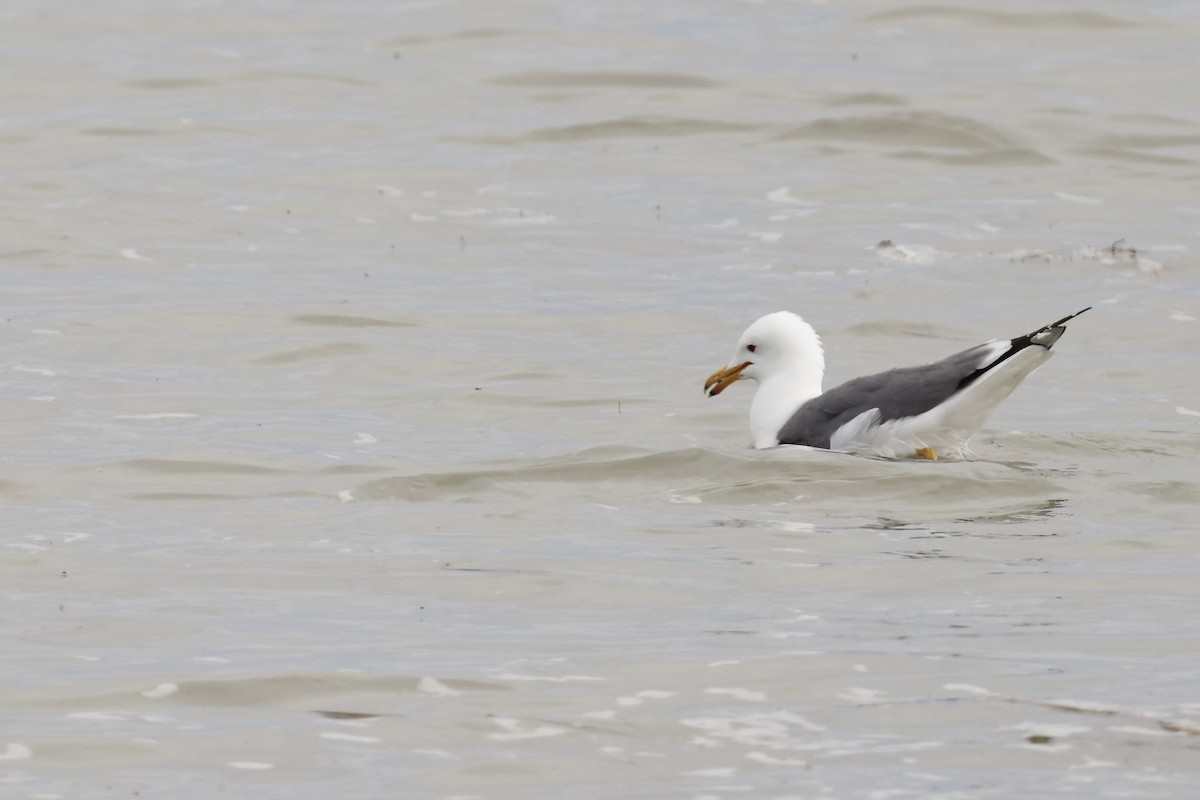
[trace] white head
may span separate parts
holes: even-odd
[[[758,381],[759,387],[751,408],[751,430],[755,447],[770,447],[778,443],[777,435],[781,427],[800,405],[820,394],[824,368],[824,358],[820,340],[813,328],[794,313],[783,311],[763,316],[748,327],[741,337],[734,355],[727,366],[714,372],[704,384],[709,397],[718,395],[731,384],[741,379]]]

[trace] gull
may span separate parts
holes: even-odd
[[[1008,340],[992,340],[926,365],[898,368],[851,380],[823,393],[824,354],[817,332],[801,317],[789,311],[771,313],[756,320],[745,330],[729,363],[709,376],[704,385],[706,394],[712,398],[737,381],[747,379],[758,383],[750,413],[750,428],[754,448],[799,445],[891,458],[967,457],[969,441],[995,409],[1030,373],[1052,356],[1051,348],[1065,332],[1065,323],[1089,310],[1091,306],[1027,334]]]

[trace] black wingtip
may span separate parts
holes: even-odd
[[[1039,346],[1049,350],[1065,332],[1065,323],[1091,309],[1090,306],[1036,330],[1029,334],[1012,339],[1006,352],[993,360],[970,373],[959,382],[955,391],[960,391],[984,374],[1017,353],[1031,346]]]
[[[1042,330],[1058,327],[1092,309],[1092,305],[1079,311],[1069,315],[1051,324],[1046,326]]]
[[[1050,349],[1065,331],[1065,323],[1093,308],[1090,306],[1036,330],[1026,336],[1012,340],[1013,346],[1019,349],[1030,344],[1036,344]]]

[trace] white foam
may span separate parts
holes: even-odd
[[[812,532],[816,529],[813,523],[790,520],[773,521],[770,525],[773,528],[787,532],[798,533],[803,533]],[[795,552],[804,552],[802,549]]]
[[[934,262],[945,254],[930,245],[918,244],[894,245],[873,248],[880,259],[887,261],[912,264],[928,264]]]
[[[686,776],[705,777],[726,778],[734,776],[738,771],[738,767],[713,767],[685,772],[681,773]]]
[[[23,744],[17,743],[8,743],[3,752],[0,752],[0,761],[8,761],[25,760],[31,758],[32,754],[32,749]]]
[[[569,732],[569,729],[554,725],[541,725],[526,730],[518,719],[495,717],[491,721],[506,732],[489,734],[487,738],[497,741],[508,741],[543,738],[559,736]]]
[[[837,695],[842,699],[855,703],[877,703],[885,694],[883,691],[861,687],[850,687],[845,691]]]
[[[498,680],[512,681],[549,682],[559,683],[604,681],[605,679],[601,677],[584,675],[565,675],[559,676],[537,675],[530,675],[510,673],[504,673],[496,676]]]
[[[1149,728],[1132,725],[1122,725],[1120,726],[1111,726],[1107,729],[1114,732],[1157,737],[1174,735],[1173,733],[1162,729],[1154,728]]]
[[[791,195],[791,187],[785,186],[770,191],[766,194],[767,199],[773,202],[782,203],[799,203],[803,201]]]
[[[775,222],[786,221],[791,219],[808,217],[817,213],[819,209],[813,208],[788,208],[773,213],[768,216],[769,220]]]
[[[433,748],[417,748],[410,751],[414,754],[450,759],[454,757],[453,754],[445,750]]]
[[[981,687],[969,684],[952,683],[943,685],[943,689],[947,691],[954,691],[983,696],[997,696],[991,691]]]
[[[74,712],[66,715],[66,719],[93,721],[124,721],[128,719],[128,715],[120,712],[92,711],[87,712]]]
[[[767,700],[767,696],[764,692],[740,688],[727,688],[716,687],[703,690],[707,694],[728,696],[736,699],[751,702],[761,702]]]
[[[540,225],[547,224],[554,221],[555,217],[549,214],[527,214],[515,217],[500,217],[495,220],[495,224],[500,225]]]
[[[609,709],[610,710],[605,710],[585,712],[580,715],[583,719],[598,720],[609,720],[614,719],[617,713],[615,710]]]
[[[1091,726],[1076,725],[1061,723],[1051,723],[1027,721],[1013,725],[1002,727],[998,730],[1025,732],[1032,735],[1060,738],[1090,731]]]
[[[794,731],[799,728],[804,734],[826,731],[825,727],[812,722],[791,711],[776,711],[758,712],[729,716],[686,718],[681,720],[682,724],[706,734],[703,738],[710,741],[721,739],[743,744],[773,748],[810,749],[814,747],[806,735],[802,739]]]
[[[458,690],[454,689],[435,678],[430,676],[424,676],[418,681],[417,690],[425,694],[448,697],[451,696],[457,696],[462,693]]]
[[[24,365],[16,365],[11,368],[15,371],[29,373],[48,377],[57,376],[56,372],[50,369],[42,367],[32,367]]]
[[[1059,191],[1055,191],[1054,196],[1059,199],[1069,202],[1090,205],[1101,205],[1104,201],[1098,198]]]
[[[321,732],[320,737],[326,739],[331,740],[370,744],[382,741],[377,737],[357,735],[338,732]]]
[[[746,758],[759,763],[773,765],[798,766],[807,766],[807,762],[801,759],[783,758],[777,757],[758,751],[753,751],[746,754]]]

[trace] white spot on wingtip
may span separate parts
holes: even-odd
[[[351,502],[355,499],[352,493],[348,490],[342,490],[338,492],[337,496],[340,502],[345,503]]]
[[[125,248],[120,251],[120,255],[128,259],[144,261],[152,261],[153,259],[140,255],[134,248]]]
[[[153,699],[157,699],[167,697],[176,694],[179,690],[178,685],[173,683],[161,683],[152,689],[142,692],[142,696]]]

